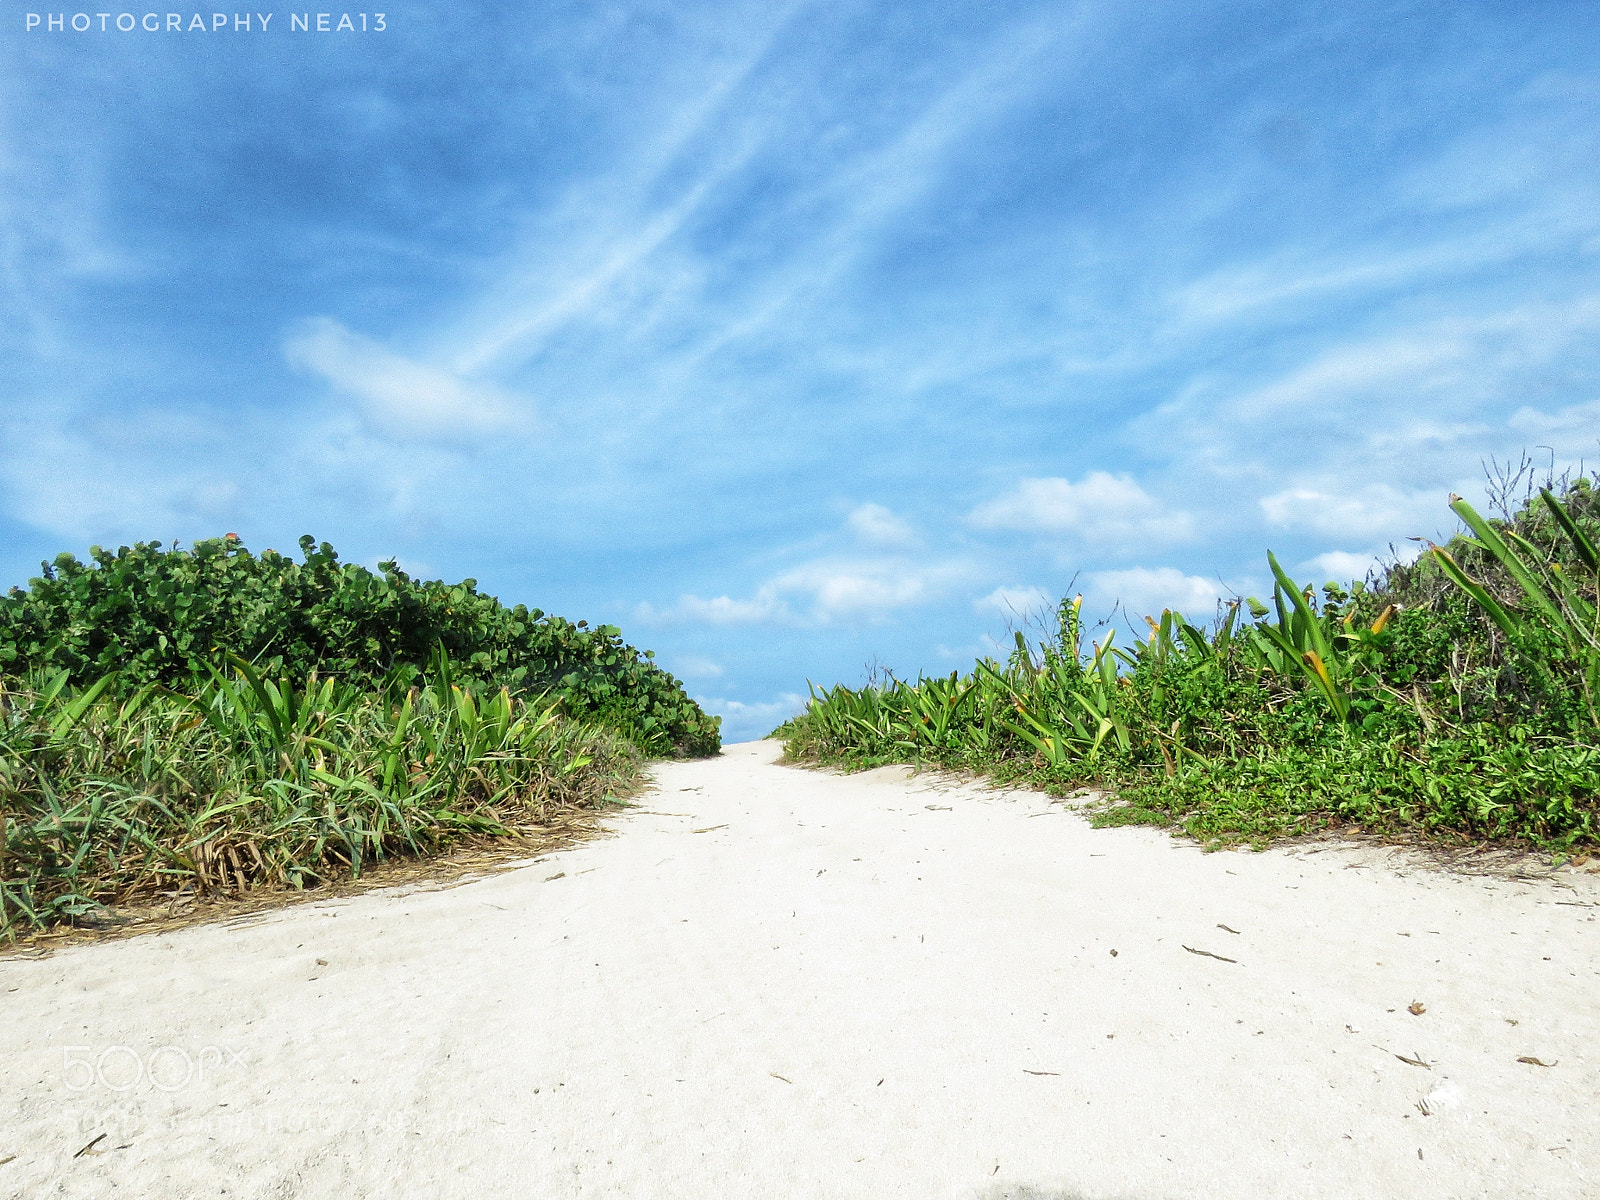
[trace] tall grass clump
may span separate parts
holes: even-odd
[[[705,713],[652,657],[624,643],[617,627],[571,621],[480,593],[473,578],[454,584],[414,580],[393,561],[380,563],[380,574],[340,560],[331,545],[302,537],[300,562],[269,549],[256,556],[232,534],[181,549],[150,542],[110,551],[93,546],[87,563],[63,553],[28,584],[0,596],[0,675],[15,678],[65,671],[73,687],[87,687],[110,673],[124,697],[150,682],[185,691],[207,686],[220,648],[299,679],[314,671],[352,686],[373,688],[397,669],[422,670],[441,645],[464,683],[521,697],[547,695],[575,720],[600,720],[653,756],[715,754],[720,746],[719,719]]]
[[[176,895],[237,895],[257,889],[298,889],[359,875],[365,866],[390,857],[436,854],[466,840],[536,833],[580,810],[592,809],[639,784],[643,759],[624,737],[597,724],[575,722],[547,699],[516,697],[509,688],[481,689],[460,679],[448,656],[438,652],[426,676],[393,675],[384,687],[363,687],[316,672],[273,678],[236,656],[199,688],[181,692],[152,681],[128,693],[113,675],[76,689],[68,673],[0,682],[0,941],[111,904]]]
[[[1238,600],[1204,628],[1171,611],[1145,618],[1147,632],[1123,645],[1112,628],[1084,647],[1080,596],[1060,603],[1056,634],[1035,644],[1019,633],[1008,659],[979,661],[970,674],[815,690],[805,712],[778,731],[794,760],[857,766],[909,760],[973,769],[1058,790],[1095,784],[1114,798],[1097,816],[1099,822],[1172,824],[1210,842],[1254,841],[1337,826],[1470,839],[1506,839],[1564,852],[1596,844],[1600,832],[1600,500],[1591,479],[1581,478],[1528,492],[1495,520],[1456,496],[1449,505],[1467,531],[1361,583],[1315,589],[1296,582],[1269,553],[1274,589],[1269,600]]]

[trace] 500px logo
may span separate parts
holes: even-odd
[[[237,1065],[244,1066],[244,1060],[230,1048],[204,1046],[193,1054],[179,1046],[162,1046],[142,1054],[128,1046],[114,1045],[102,1049],[95,1055],[93,1047],[75,1046],[63,1048],[63,1082],[68,1091],[81,1092],[97,1086],[115,1092],[128,1092],[143,1083],[158,1091],[175,1092],[198,1080],[203,1082],[206,1072]]]
[[[139,17],[127,12],[116,14],[104,12],[91,14],[79,12],[68,18],[66,13],[25,13],[25,30],[52,32],[109,32],[113,29],[122,32],[191,32],[246,31],[267,32],[275,14],[242,13],[219,13],[211,13],[209,25],[203,14],[195,13],[186,21],[183,13],[146,13]],[[387,30],[386,13],[340,13],[336,24],[332,13],[289,13],[290,32],[383,32]]]

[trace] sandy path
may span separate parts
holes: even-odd
[[[1041,797],[944,786],[891,770],[844,778],[777,767],[775,744],[756,742],[709,762],[662,766],[659,790],[609,838],[452,890],[379,893],[1,964],[0,1161],[0,1195],[820,1198],[1516,1197],[1600,1195],[1600,1028],[1597,878],[1573,872],[1537,884],[1443,875],[1370,850],[1207,855],[1148,829],[1095,831]]]

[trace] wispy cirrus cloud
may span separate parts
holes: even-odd
[[[907,84],[888,121],[852,100],[878,83],[860,66],[843,74],[827,102],[795,106],[795,62],[787,57],[801,4],[752,21],[750,34],[708,61],[692,87],[662,98],[661,133],[638,146],[624,168],[585,179],[531,224],[527,237],[487,269],[481,294],[439,322],[438,359],[465,373],[511,379],[535,365],[567,362],[568,349],[603,336],[613,349],[605,374],[648,373],[657,408],[703,399],[706,379],[720,377],[740,354],[786,355],[807,347],[833,367],[869,371],[885,383],[904,377],[901,365],[874,353],[861,358],[836,326],[838,309],[882,247],[900,235],[895,225],[935,199],[973,140],[994,121],[1005,119],[1047,87],[1087,17],[1042,7],[1012,19],[966,49],[950,69]],[[766,198],[774,175],[787,185]]]
[[[689,45],[680,48],[681,61],[641,98],[646,111],[629,120],[625,152],[588,177],[572,181],[559,201],[530,218],[526,231],[488,268],[482,289],[461,311],[443,320],[440,336],[455,369],[466,372],[513,372],[537,356],[552,337],[570,325],[592,323],[629,331],[660,324],[663,304],[691,302],[683,287],[704,283],[704,273],[694,268],[680,238],[778,132],[766,105],[739,103],[752,98],[757,68],[770,57],[810,0],[795,0],[782,6],[750,6],[742,22],[716,21],[705,27],[692,16],[685,22]]]

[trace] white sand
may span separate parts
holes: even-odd
[[[662,766],[659,789],[609,837],[464,886],[308,904],[225,924],[66,949],[40,961],[1,961],[0,1156],[0,1195],[809,1198],[1512,1197],[1600,1195],[1600,1028],[1597,878],[1573,871],[1532,883],[1444,874],[1396,852],[1345,849],[1210,854],[1147,829],[1096,831],[1040,796],[944,785],[893,769],[848,778],[776,767],[776,744],[754,743],[709,762]]]

